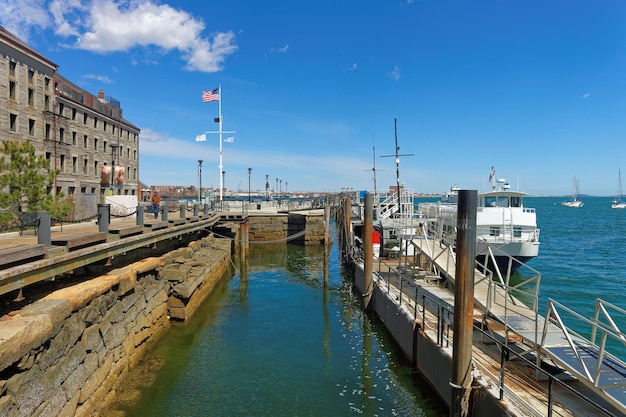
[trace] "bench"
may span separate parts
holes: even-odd
[[[46,245],[42,244],[36,245],[19,245],[0,249],[0,268],[3,269],[8,268],[32,261],[42,259],[45,255],[46,249]]]
[[[150,228],[153,231],[166,228],[168,227],[168,222],[164,221],[156,221],[158,222],[148,223],[144,224],[144,227]]]
[[[107,233],[103,232],[96,232],[94,233],[85,233],[72,235],[56,238],[51,240],[51,244],[57,246],[66,246],[68,251],[74,250],[93,245],[106,242],[107,238]]]
[[[17,216],[19,220],[19,235],[22,235],[23,231],[29,228],[29,227],[33,227],[36,233],[39,225],[39,221],[38,214],[33,212],[34,213],[18,213]]]
[[[109,233],[119,235],[120,238],[122,238],[139,234],[143,233],[143,226],[141,225],[138,225],[134,226],[129,226],[110,229],[109,228]]]

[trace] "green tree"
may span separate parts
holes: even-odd
[[[31,212],[48,209],[54,206],[55,201],[63,196],[57,196],[53,197],[50,193],[54,183],[55,178],[59,171],[50,169],[50,162],[42,155],[36,155],[34,146],[30,142],[2,141],[0,152],[0,207],[4,213],[17,212]]]

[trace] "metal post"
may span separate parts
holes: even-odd
[[[45,211],[41,211],[36,213],[39,219],[37,230],[38,244],[43,244],[47,246],[51,246],[51,217],[49,212]]]
[[[460,190],[458,196],[457,231],[457,255],[454,310],[453,367],[452,365],[450,417],[464,417],[469,415],[472,375],[471,371],[473,315],[474,301],[474,279],[476,248],[476,228],[477,190]]]
[[[196,217],[198,216],[199,212],[199,206],[198,204],[194,204],[193,209],[193,216]]]
[[[98,204],[98,213],[99,215],[98,220],[99,232],[104,232],[108,233],[109,229],[110,204]]]
[[[198,160],[198,173],[199,181],[198,200],[200,204],[202,200],[202,166],[203,160],[199,159],[201,160]]]
[[[144,225],[144,212],[143,207],[140,203],[137,207],[136,214],[136,225]]]
[[[180,212],[179,216],[181,219],[185,219],[186,215],[186,208],[185,203],[181,203],[180,208]]]
[[[252,168],[248,168],[249,181],[248,194],[248,201],[250,204],[251,200],[251,174]]]
[[[209,208],[209,204],[205,203],[203,206],[203,214],[206,215],[208,214]],[[214,202],[211,203],[214,204]]]
[[[365,210],[364,217],[363,241],[364,249],[364,293],[363,297],[364,307],[367,308],[370,302],[372,294],[372,286],[373,278],[372,280],[373,268],[373,198],[371,193],[365,193],[364,210]]]
[[[163,205],[161,211],[162,209],[162,221],[168,221],[168,213],[169,211],[167,206],[165,205]]]

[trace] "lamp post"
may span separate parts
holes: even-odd
[[[279,178],[276,178],[276,183],[275,192],[278,193],[279,183]]]
[[[270,188],[269,179],[269,175],[267,174],[265,175],[266,179],[266,185],[265,183],[266,192],[266,200],[269,201]]]
[[[203,160],[199,159],[201,160],[198,160],[198,167],[199,187],[198,194],[199,200],[199,204],[202,204],[202,166]]]
[[[110,184],[111,194],[113,194],[114,183],[115,165],[115,161],[117,153],[117,150],[119,146],[118,144],[112,143],[111,145],[110,143],[112,160],[111,175],[111,179]]]
[[[279,195],[282,195],[282,179],[280,180]]]
[[[248,168],[249,181],[248,194],[248,201],[250,204],[251,200],[251,174],[252,168]]]
[[[285,190],[287,196],[288,194],[288,182],[285,182]]]
[[[220,200],[222,200],[222,188],[226,189],[225,188],[225,176],[226,172],[225,171],[221,171],[222,177],[222,184],[220,186]]]

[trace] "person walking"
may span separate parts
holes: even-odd
[[[160,210],[160,206],[161,198],[158,191],[155,191],[152,198],[152,206],[155,218],[157,218]]]

